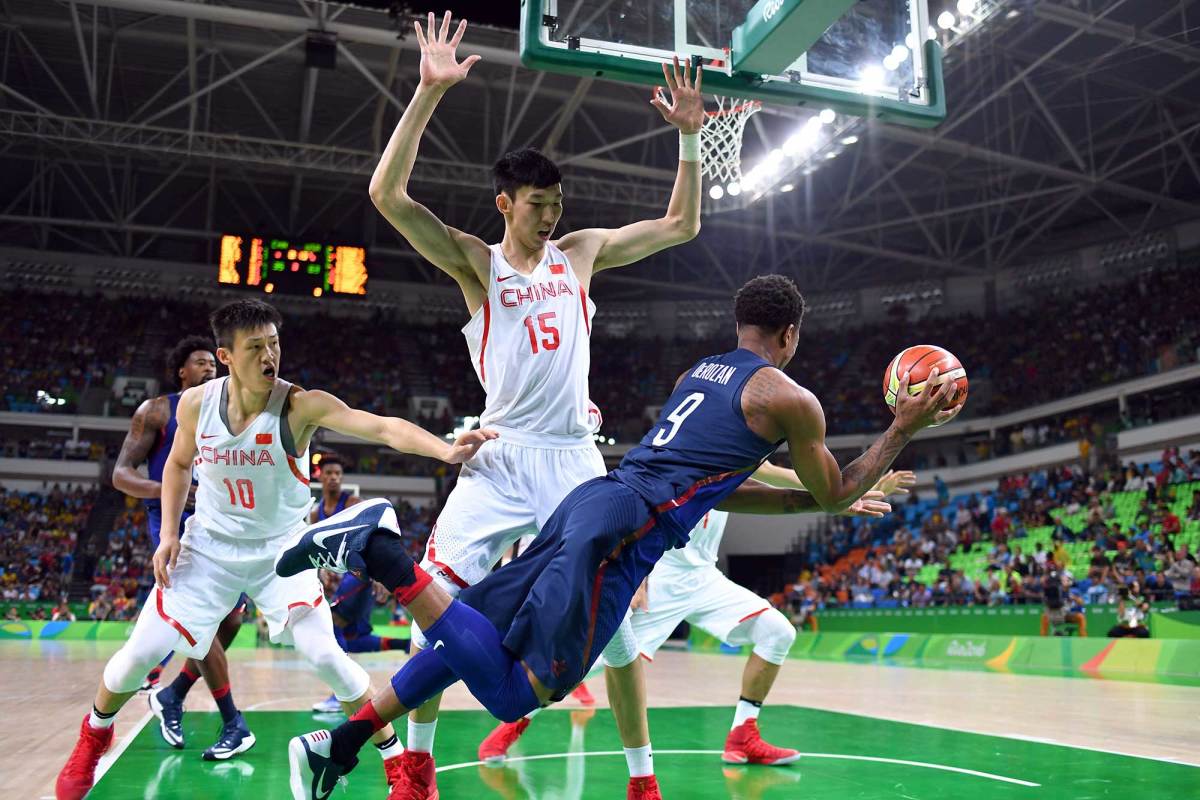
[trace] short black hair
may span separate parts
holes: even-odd
[[[335,465],[342,467],[345,471],[345,464],[341,456],[335,453],[323,453],[318,465],[322,471],[328,466]]]
[[[738,325],[753,325],[767,331],[777,331],[793,324],[799,327],[806,309],[805,302],[794,281],[783,275],[771,274],[756,277],[744,284],[735,296],[735,319]]]
[[[274,324],[278,332],[282,329],[282,317],[273,306],[255,299],[244,299],[228,303],[215,310],[210,316],[210,324],[219,347],[232,348],[236,331],[256,328],[270,324]]]
[[[199,351],[214,353],[216,348],[211,340],[207,337],[199,335],[189,335],[178,342],[167,354],[165,360],[165,367],[168,379],[179,387],[181,383],[179,372],[184,366],[192,353]]]
[[[526,186],[541,189],[550,187],[561,182],[562,178],[561,173],[557,165],[535,148],[523,148],[504,154],[494,165],[492,171],[496,194],[504,193],[514,200],[519,187]]]

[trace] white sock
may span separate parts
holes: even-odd
[[[743,699],[739,699],[736,709],[733,723],[731,729],[736,728],[749,719],[757,719],[762,706],[750,702]]]
[[[112,727],[115,722],[116,714],[105,717],[101,717],[97,716],[95,706],[89,716],[89,726],[95,729],[106,729]]]
[[[390,741],[386,746],[381,747],[376,743],[376,749],[385,761],[391,758],[399,756],[403,754],[405,748],[397,735],[393,734]]]
[[[650,776],[654,774],[652,759],[652,746],[649,744],[642,747],[633,748],[625,747],[624,751],[630,775],[633,778]]]
[[[407,749],[411,751],[431,753],[434,742],[437,719],[429,723],[421,723],[415,722],[410,718],[408,722],[408,738]]]
[[[543,709],[540,707],[538,707],[526,714],[524,718],[528,720],[532,719],[540,713]]]

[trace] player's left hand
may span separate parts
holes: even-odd
[[[854,516],[879,518],[892,511],[891,505],[884,500],[885,495],[880,491],[871,490],[866,493],[840,514],[844,516]]]
[[[648,611],[648,576],[635,592],[630,604],[631,611]]]
[[[909,494],[908,488],[916,485],[916,477],[914,472],[906,470],[890,470],[878,480],[872,490],[882,493],[884,497],[896,494]]]
[[[665,120],[685,134],[700,133],[704,120],[704,106],[701,91],[703,67],[696,65],[693,82],[692,68],[688,65],[681,65],[678,56],[674,56],[673,69],[664,63],[662,67],[665,81],[670,92],[670,102],[664,96],[662,87],[656,87],[651,103],[662,115]]]
[[[181,548],[181,543],[178,534],[170,535],[165,531],[160,539],[160,543],[152,558],[152,566],[156,584],[163,588],[170,588],[169,574],[174,571]]]
[[[493,429],[484,428],[467,432],[458,437],[443,459],[446,463],[459,464],[469,461],[487,441],[499,438],[499,433]]]

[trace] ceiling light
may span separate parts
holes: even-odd
[[[723,188],[719,185],[713,185],[709,191],[709,196],[714,200],[719,200],[723,198],[725,193]]]
[[[950,11],[944,11],[936,18],[937,26],[943,29],[951,29],[956,23],[956,18]]]

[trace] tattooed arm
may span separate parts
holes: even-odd
[[[147,499],[161,497],[161,482],[143,477],[136,468],[147,459],[161,430],[165,427],[170,413],[168,397],[160,396],[144,401],[133,415],[130,429],[125,438],[113,471],[112,480],[114,487],[132,497]]]
[[[801,490],[776,488],[750,478],[717,506],[719,510],[738,513],[757,514],[787,514],[819,512],[823,510],[810,493]],[[883,500],[883,492],[871,491],[853,503],[842,513],[847,516],[881,517],[891,511],[891,506]]]

